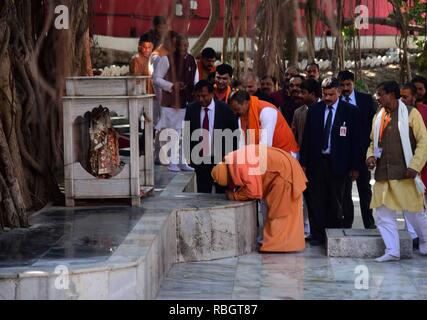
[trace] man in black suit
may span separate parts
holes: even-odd
[[[358,110],[347,103],[340,100],[340,82],[334,78],[328,78],[322,82],[323,101],[311,107],[308,111],[301,152],[301,165],[305,170],[309,181],[308,188],[311,211],[309,217],[312,236],[311,245],[322,245],[325,240],[325,228],[343,228],[343,211],[344,187],[349,176],[354,180],[358,179],[361,158],[360,137],[360,118]]]
[[[338,78],[340,82],[342,95],[341,100],[349,103],[359,109],[361,120],[360,124],[361,136],[362,164],[359,176],[357,180],[357,185],[363,222],[366,229],[374,229],[376,228],[372,210],[370,207],[372,197],[371,178],[371,173],[366,164],[365,158],[371,142],[370,138],[372,127],[372,122],[377,110],[376,105],[371,95],[359,92],[355,90],[355,75],[351,72],[346,70],[339,73]],[[344,215],[344,228],[351,229],[354,221],[354,206],[352,198],[352,192],[353,182],[348,178],[345,192]]]
[[[187,107],[185,120],[184,137],[191,137],[190,141],[185,142],[187,147],[189,142],[190,148],[186,150],[191,152],[191,156],[186,154],[186,158],[191,160],[191,165],[195,168],[199,193],[212,193],[214,182],[211,175],[212,170],[216,164],[220,163],[227,154],[237,149],[239,136],[238,127],[238,122],[231,108],[226,104],[214,99],[214,88],[211,82],[202,79],[195,87],[195,102]],[[225,193],[225,188],[215,185],[216,193]]]

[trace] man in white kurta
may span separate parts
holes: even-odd
[[[194,171],[183,158],[182,143],[179,142],[182,134],[182,126],[185,119],[186,109],[181,106],[171,106],[161,105],[161,117],[155,129],[159,131],[166,129],[174,130],[172,137],[172,147],[169,168],[169,170],[173,172],[188,171]],[[175,56],[168,53],[168,55],[159,56],[155,59],[153,75],[153,81],[156,87],[162,91],[162,100],[163,100],[165,93],[171,93],[182,90],[183,85],[178,78],[175,83],[166,78],[171,67],[171,63],[170,59]],[[199,76],[197,68],[195,69],[194,86],[199,80]],[[189,55],[186,56],[194,60],[194,64],[197,65],[193,57]]]
[[[397,212],[403,212],[405,217],[413,226],[420,239],[420,254],[427,255],[427,217],[425,209],[424,187],[419,175],[427,160],[427,131],[420,113],[416,109],[405,106],[400,100],[400,87],[394,80],[382,84],[378,87],[377,94],[378,100],[382,108],[380,112],[375,116],[371,138],[372,142],[367,155],[367,164],[370,170],[376,169],[371,208],[376,209],[377,219],[377,226],[386,245],[385,255],[377,259],[376,262],[398,261],[400,257],[400,243],[396,219]]]

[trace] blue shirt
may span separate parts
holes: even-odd
[[[348,103],[349,103],[357,107],[357,103],[355,95],[355,91],[353,90],[349,97],[349,99]],[[342,101],[347,102],[347,100],[346,96],[343,95],[342,97]]]

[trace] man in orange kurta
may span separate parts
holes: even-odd
[[[307,179],[299,163],[288,153],[276,148],[270,148],[264,145],[250,145],[232,153],[225,157],[225,162],[216,166],[212,172],[213,179],[220,185],[229,187],[227,194],[228,199],[236,201],[265,200],[268,208],[268,214],[264,229],[264,240],[259,252],[296,252],[304,250],[305,246],[303,217],[302,212],[302,195],[306,188]]]
[[[245,91],[238,91],[231,95],[228,102],[234,112],[239,119],[240,128],[243,132],[246,139],[246,145],[255,144],[264,144],[270,147],[274,147],[293,154],[295,156],[299,151],[299,147],[291,129],[282,114],[275,106],[268,102],[260,100],[257,97],[251,96]]]

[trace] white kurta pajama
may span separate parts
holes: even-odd
[[[405,218],[412,226],[419,238],[419,246],[421,254],[427,254],[427,214],[426,214],[424,193],[418,189],[415,180],[411,179],[398,180],[378,181],[374,184],[371,208],[376,209],[377,219],[377,226],[382,236],[386,246],[386,254],[396,258],[400,258],[400,243],[397,224],[397,212],[403,212]],[[406,120],[409,124],[409,129],[413,132],[416,142],[416,149],[411,160],[407,159],[409,163],[408,167],[420,173],[427,160],[427,131],[420,113],[416,109],[412,109]],[[381,112],[375,116],[372,134],[372,142],[367,155],[368,158],[375,156],[375,141],[378,141],[378,118],[381,117]],[[404,131],[403,127],[405,124],[399,111],[399,128],[401,128],[401,136],[397,136],[396,139],[402,139],[402,144],[404,149],[408,147],[402,136]],[[400,101],[400,108],[406,107]],[[404,153],[408,152],[407,148]]]
[[[165,106],[161,106],[161,112],[160,119],[155,128],[158,131],[166,129],[174,130],[177,134],[173,134],[171,144],[173,149],[171,151],[170,163],[177,166],[180,162],[180,158],[183,158],[182,142],[180,140],[182,135],[183,123],[185,121],[186,109],[182,108],[178,109]],[[172,92],[173,83],[165,79],[165,78],[170,67],[170,64],[168,56],[160,56],[156,58],[154,65],[153,78],[153,82],[156,88],[157,88],[161,91]],[[199,80],[199,74],[197,70],[195,75],[194,84],[197,84]],[[185,159],[182,164],[186,164]]]

